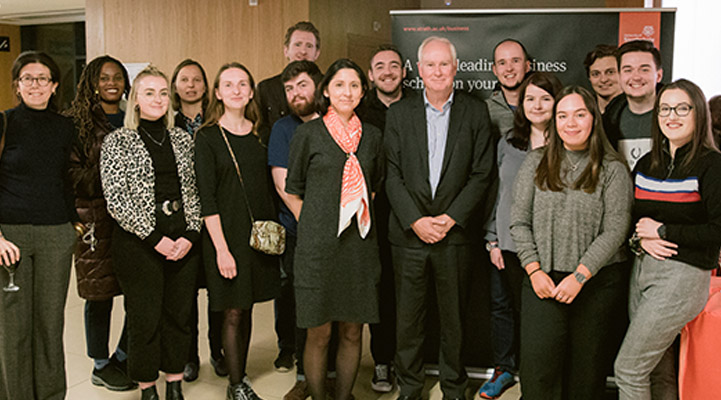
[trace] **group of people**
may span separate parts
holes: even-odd
[[[283,399],[351,399],[360,361],[363,324],[370,323],[374,391],[389,392],[398,384],[401,400],[421,400],[424,382],[423,353],[428,297],[437,298],[440,331],[439,378],[444,399],[465,399],[468,382],[462,356],[471,269],[485,239],[489,265],[493,376],[478,389],[482,398],[496,399],[520,379],[524,399],[599,399],[604,390],[606,375],[614,371],[621,399],[653,399],[676,395],[673,342],[683,326],[700,312],[706,301],[711,271],[718,265],[721,237],[721,156],[713,137],[709,109],[701,89],[684,79],[662,86],[661,56],[650,42],[632,41],[619,48],[599,45],[584,61],[593,91],[563,84],[551,73],[530,71],[530,57],[522,43],[510,38],[495,45],[493,70],[500,87],[485,101],[453,89],[458,60],[453,42],[438,36],[427,37],[418,48],[418,72],[425,88],[415,95],[403,89],[403,57],[392,44],[375,50],[367,72],[350,59],[338,59],[322,74],[315,62],[320,53],[320,34],[310,22],[299,22],[287,30],[283,51],[289,62],[281,73],[256,85],[248,68],[234,61],[222,66],[210,84],[200,63],[184,59],[169,79],[158,68],[149,65],[130,82],[123,64],[108,55],[90,61],[83,72],[71,107],[60,115],[54,101],[61,74],[55,62],[42,52],[22,52],[11,70],[19,106],[4,112],[0,148],[0,262],[17,264],[18,292],[0,294],[0,399],[62,399],[65,395],[63,312],[74,250],[79,294],[84,298],[87,352],[93,360],[92,383],[114,390],[141,389],[141,400],[159,399],[155,381],[165,372],[167,400],[183,399],[181,382],[199,376],[197,288],[207,286],[211,363],[219,376],[228,376],[227,399],[259,400],[246,374],[254,303],[275,299],[279,354],[274,368],[288,372],[296,361],[296,382]],[[257,251],[249,244],[255,220],[277,220],[285,229],[285,250],[280,257]],[[126,313],[121,339],[112,355],[108,350],[113,296],[123,293]]]

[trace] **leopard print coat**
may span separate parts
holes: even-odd
[[[155,213],[155,176],[151,157],[137,130],[120,128],[106,135],[103,142],[100,160],[100,172],[103,191],[109,213],[123,229],[136,235],[141,239],[147,238],[155,229],[156,220]],[[199,232],[201,228],[200,203],[196,182],[194,163],[194,143],[190,135],[178,127],[167,131],[176,160],[187,229]]]

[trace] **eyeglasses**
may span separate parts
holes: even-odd
[[[688,115],[693,108],[690,104],[682,103],[674,107],[669,106],[664,104],[660,105],[658,111],[658,116],[662,117],[666,117],[670,115],[671,111],[675,112],[678,117],[684,117]]]
[[[28,75],[24,75],[18,79],[21,84],[25,86],[32,86],[33,82],[37,82],[38,86],[43,87],[48,86],[51,81],[51,77],[43,76],[35,77]]]

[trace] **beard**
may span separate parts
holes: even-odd
[[[303,117],[311,114],[315,112],[315,106],[313,102],[308,100],[309,99],[304,98],[306,101],[300,104],[298,104],[294,101],[298,98],[294,98],[289,106],[292,112],[299,117]]]

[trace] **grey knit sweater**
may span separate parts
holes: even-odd
[[[621,162],[607,157],[603,162],[598,184],[593,194],[567,188],[559,192],[538,189],[534,182],[535,172],[546,148],[541,148],[529,153],[519,170],[515,184],[511,217],[511,235],[516,245],[521,265],[525,266],[534,261],[539,262],[543,271],[573,272],[579,264],[585,265],[594,276],[603,266],[623,260],[625,256],[621,246],[628,233],[632,200],[632,184],[627,167]],[[588,153],[566,151],[561,168],[562,177],[567,170],[565,182],[572,182],[580,176],[589,161]],[[570,167],[576,165],[575,171]]]

